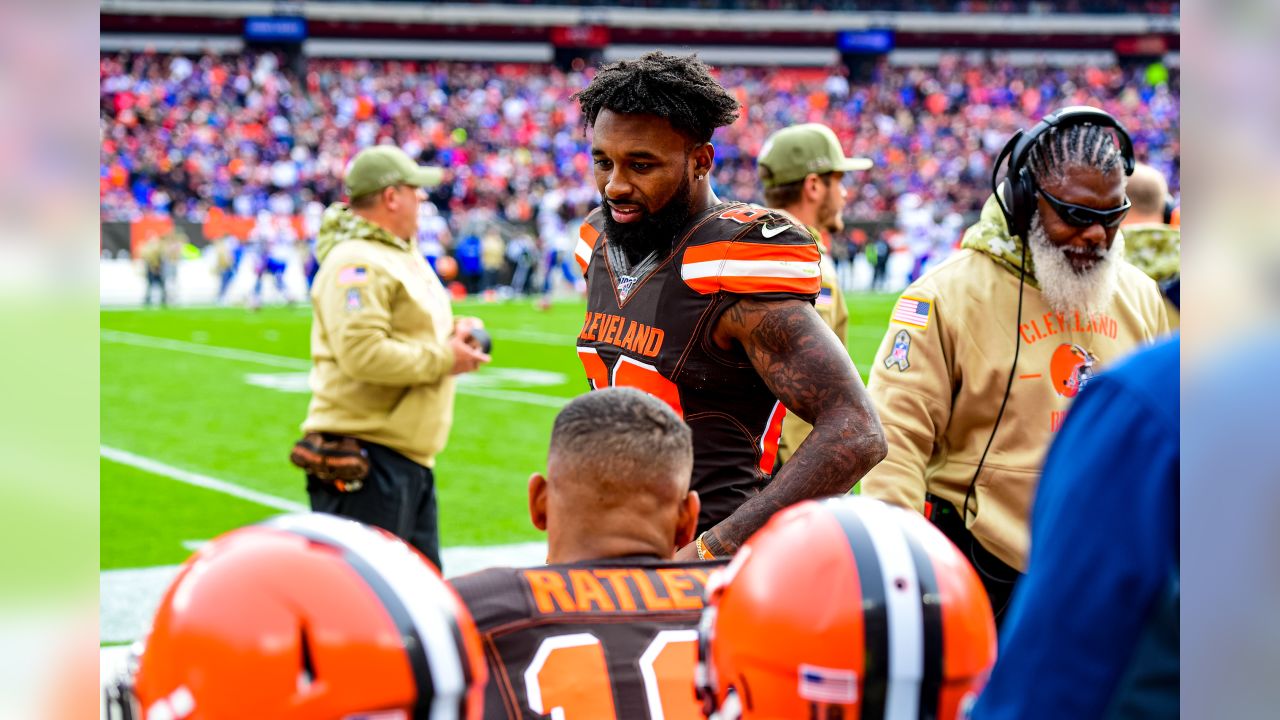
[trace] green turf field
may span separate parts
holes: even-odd
[[[302,477],[286,458],[306,409],[310,308],[303,306],[249,312],[241,308],[107,311],[101,312],[101,568],[146,567],[180,562],[190,553],[192,544],[306,501]],[[559,406],[587,386],[573,344],[586,306],[578,302],[561,303],[544,312],[525,301],[502,304],[458,303],[456,312],[482,317],[495,340],[494,362],[459,386],[455,422],[448,447],[438,461],[442,540],[445,546],[501,544],[541,539],[527,521],[525,490],[528,473],[542,469],[550,426]],[[895,295],[858,295],[850,298],[849,349],[864,378],[884,331]],[[197,476],[270,496],[275,506],[172,480],[165,472]]]

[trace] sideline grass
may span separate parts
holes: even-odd
[[[308,399],[303,378],[309,355],[310,308],[304,306],[268,308],[252,313],[239,308],[101,311],[101,443],[292,501],[306,503],[302,476],[287,460],[288,449],[297,437]],[[586,306],[579,302],[560,303],[543,312],[524,301],[501,304],[459,302],[455,312],[482,317],[495,339],[494,363],[476,378],[473,387],[492,396],[459,393],[450,443],[437,465],[443,543],[450,546],[503,544],[542,539],[527,521],[526,484],[529,472],[544,469],[546,443],[559,402],[581,393],[587,385],[573,345]],[[202,539],[273,514],[274,510],[103,460],[101,466],[101,567],[140,567],[181,561],[188,553],[182,542]],[[884,331],[895,295],[858,295],[850,298],[849,351],[864,379]],[[198,354],[202,346],[248,351],[282,359],[272,364]],[[499,399],[504,391],[545,398],[543,405]],[[148,338],[182,341],[186,351],[147,346]]]

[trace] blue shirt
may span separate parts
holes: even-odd
[[[983,720],[1002,718],[1101,718],[1111,705],[1122,677],[1128,672],[1141,637],[1165,600],[1170,579],[1177,575],[1179,563],[1179,474],[1180,340],[1176,337],[1140,352],[1091,381],[1076,400],[1047,456],[1033,511],[1028,571],[1016,589],[1002,633],[1000,652],[989,683],[973,709],[972,718]]]

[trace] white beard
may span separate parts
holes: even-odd
[[[1118,234],[1110,249],[1100,254],[1098,261],[1088,271],[1078,272],[1067,258],[1062,249],[1050,244],[1038,211],[1032,218],[1028,244],[1043,297],[1056,313],[1079,312],[1083,315],[1103,312],[1109,307],[1117,289],[1120,266],[1123,256],[1123,238]]]

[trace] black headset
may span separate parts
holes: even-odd
[[[1053,129],[1079,125],[1096,125],[1113,128],[1119,140],[1125,175],[1132,175],[1135,165],[1132,142],[1127,132],[1115,118],[1101,109],[1085,106],[1071,106],[1057,111],[1045,117],[1029,131],[1019,130],[1006,144],[993,165],[992,190],[1005,216],[1011,235],[1017,235],[1022,241],[1017,313],[1015,328],[1015,350],[1000,408],[981,457],[968,486],[961,509],[962,520],[967,526],[967,514],[975,486],[997,432],[1008,402],[1020,352],[1020,331],[1027,262],[1028,230],[1037,205],[1036,182],[1026,164],[1030,151],[1041,138]],[[971,545],[967,550],[972,564],[981,574],[996,582],[1011,583],[1016,579],[998,577],[981,567]],[[1003,188],[997,182],[998,171],[1007,156],[1008,163]],[[993,609],[998,616],[1005,609]]]
[[[1077,125],[1095,125],[1114,128],[1118,139],[1126,177],[1134,172],[1135,158],[1131,139],[1124,127],[1110,114],[1100,109],[1086,106],[1071,106],[1059,110],[1045,117],[1029,131],[1020,130],[1007,142],[994,163],[992,174],[992,188],[1012,233],[1024,239],[1037,205],[1035,180],[1026,165],[1029,154],[1040,138],[1055,128],[1064,128]],[[996,179],[1002,163],[1007,156],[1008,162],[1003,189],[998,185]]]
[[[1172,224],[1174,213],[1178,205],[1172,195],[1167,195],[1163,206],[1162,217],[1162,222],[1166,225]]]

